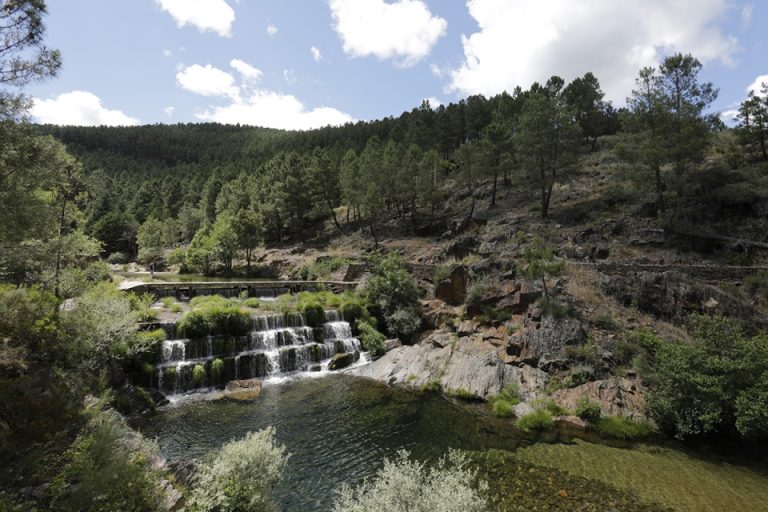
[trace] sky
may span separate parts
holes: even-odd
[[[632,90],[639,68],[656,65],[664,56],[675,52],[692,53],[704,64],[701,77],[721,90],[713,109],[729,118],[750,89],[768,80],[768,0],[195,0],[48,0],[46,45],[61,50],[64,64],[57,77],[30,87],[27,91],[34,99],[33,120],[44,123],[75,125],[125,125],[190,122],[216,122],[290,129],[306,129],[399,115],[429,98],[431,105],[447,104],[477,93],[490,96],[557,75],[568,81],[591,70],[598,78],[608,98],[620,107]]]

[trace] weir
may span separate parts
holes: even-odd
[[[225,297],[237,297],[243,295],[250,297],[275,297],[282,294],[289,293],[295,294],[301,291],[307,291],[330,290],[336,293],[356,288],[360,284],[356,281],[300,281],[277,280],[273,281],[229,281],[181,282],[156,282],[141,283],[123,288],[124,291],[131,291],[137,294],[150,293],[158,297],[175,297],[179,299],[187,300],[200,295],[221,295]]]
[[[196,389],[220,386],[231,380],[273,377],[301,372],[327,370],[331,358],[338,353],[351,353],[356,361],[361,357],[363,350],[359,340],[353,336],[350,324],[344,320],[338,311],[328,309],[324,314],[324,324],[314,328],[306,324],[304,316],[298,313],[258,315],[252,316],[252,330],[247,336],[211,336],[195,339],[184,338],[182,333],[177,333],[181,338],[163,341],[158,356],[156,378],[157,387],[164,393],[177,394]],[[204,375],[199,369],[195,372],[197,366],[203,367]]]

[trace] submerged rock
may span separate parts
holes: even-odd
[[[239,400],[250,400],[259,396],[262,385],[262,380],[253,378],[255,379],[240,380],[236,380],[228,382],[225,387],[224,396],[228,398]]]

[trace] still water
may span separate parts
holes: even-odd
[[[246,432],[274,425],[278,441],[287,446],[291,455],[281,483],[274,494],[283,510],[327,510],[334,499],[334,491],[344,482],[355,484],[372,475],[380,468],[385,457],[393,457],[399,449],[408,449],[418,460],[433,460],[445,454],[449,447],[473,450],[516,447],[524,441],[512,422],[490,416],[485,407],[444,398],[439,396],[390,387],[369,380],[342,375],[332,375],[319,378],[303,378],[276,384],[267,384],[258,398],[252,402],[192,400],[175,404],[150,417],[140,419],[134,426],[148,437],[156,438],[168,459],[186,459],[201,456],[230,440],[242,438]]]

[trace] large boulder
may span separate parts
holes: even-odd
[[[432,387],[436,382],[446,392],[462,390],[484,400],[496,394],[508,384],[516,384],[526,398],[535,398],[540,394],[547,380],[547,373],[525,365],[519,366],[505,365],[499,355],[499,348],[483,339],[483,332],[460,338],[450,331],[436,331],[425,337],[419,345],[398,347],[388,353],[378,360],[354,370],[355,374],[391,384],[401,384],[416,387]]]
[[[443,301],[449,304],[458,305],[464,303],[467,295],[468,273],[467,268],[463,265],[459,265],[454,268],[448,278],[437,284],[435,291],[435,298]]]
[[[647,419],[645,413],[645,388],[641,385],[639,380],[619,377],[612,377],[607,379],[591,382],[572,388],[555,391],[552,396],[554,400],[566,409],[575,410],[579,400],[583,395],[600,404],[601,413],[605,415],[619,415],[642,420]]]
[[[552,366],[567,365],[566,347],[583,345],[586,340],[586,334],[579,320],[567,317],[557,318],[548,314],[544,314],[540,321],[535,321],[530,318],[526,318],[522,329],[509,338],[506,350],[508,363],[521,362],[547,370]]]
[[[329,363],[328,369],[332,371],[341,369],[351,365],[355,361],[355,357],[353,353],[347,352],[339,353],[334,355]]]
[[[423,324],[427,329],[436,329],[446,323],[450,323],[456,317],[460,314],[460,310],[455,307],[450,306],[443,301],[438,299],[434,299],[427,301],[422,301],[421,313]]]

